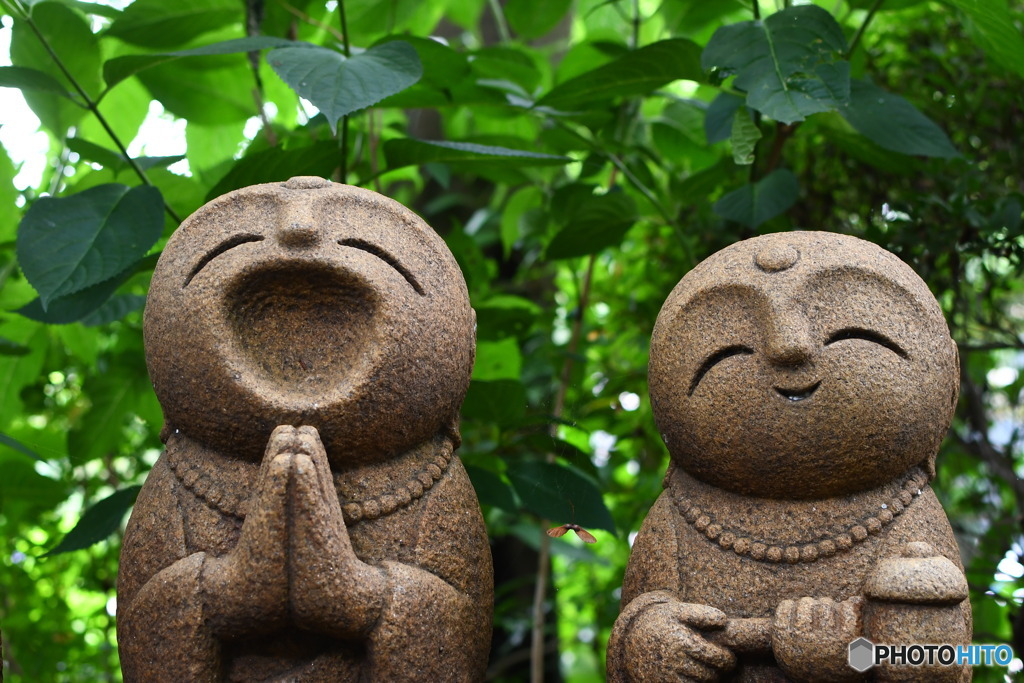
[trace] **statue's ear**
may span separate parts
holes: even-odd
[[[953,349],[954,365],[955,371],[952,378],[951,397],[951,412],[955,412],[960,389],[960,385],[961,369],[959,352],[957,344],[955,340],[951,338],[949,339]]]
[[[445,434],[451,439],[454,449],[458,449],[461,445],[460,422],[460,415],[459,411],[455,411],[444,426],[443,430]]]

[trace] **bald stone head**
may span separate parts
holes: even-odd
[[[935,455],[953,414],[958,392],[958,356],[938,304],[922,280],[897,257],[869,242],[843,235],[821,232],[792,232],[766,235],[737,243],[709,257],[681,280],[665,302],[653,331],[649,374],[651,398],[656,421],[674,461],[694,477],[721,488],[748,495],[776,498],[815,498],[862,491],[889,481],[917,463],[932,474]]]
[[[474,316],[460,269],[441,238],[409,209],[374,192],[303,176],[285,182],[252,186],[221,196],[199,209],[172,235],[156,267],[145,313],[144,330],[149,371],[168,424],[203,443],[239,457],[258,460],[277,425],[311,425],[317,428],[334,465],[379,461],[454,426],[470,377],[474,353]]]

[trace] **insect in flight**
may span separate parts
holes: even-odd
[[[567,523],[562,525],[551,528],[546,531],[547,535],[551,537],[561,537],[570,530],[574,531],[578,537],[586,543],[596,543],[596,538],[589,532],[577,524],[571,523]]]

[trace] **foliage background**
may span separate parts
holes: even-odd
[[[497,598],[490,680],[529,680],[531,633],[539,627],[533,679],[599,682],[631,539],[658,493],[668,457],[654,428],[646,388],[647,340],[661,304],[678,279],[702,258],[735,240],[770,231],[813,227],[859,235],[896,252],[926,279],[946,312],[964,366],[960,407],[941,456],[935,489],[947,508],[969,571],[977,642],[1007,642],[1024,653],[1021,403],[1024,336],[1021,131],[1024,127],[1024,6],[1016,0],[825,0],[817,3],[681,0],[179,0],[137,0],[130,5],[3,0],[3,31],[12,31],[11,66],[0,67],[0,87],[20,88],[51,141],[43,177],[27,182],[7,153],[0,156],[0,610],[6,681],[119,681],[112,612],[120,535],[127,510],[160,449],[161,412],[147,381],[141,338],[141,309],[156,254],[177,223],[208,199],[234,188],[301,174],[321,175],[375,189],[414,208],[445,238],[465,273],[479,321],[477,368],[464,411],[462,456],[477,487],[494,547]],[[807,31],[784,83],[768,84],[786,103],[744,102],[776,12]],[[185,132],[181,156],[125,155],[147,117],[180,123]],[[549,541],[544,527],[573,520],[592,529],[600,542],[584,547],[570,535]],[[979,668],[975,680],[1010,680],[1006,669]],[[364,92],[337,75],[374,75]]]

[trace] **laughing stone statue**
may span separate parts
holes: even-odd
[[[610,681],[847,681],[868,680],[969,681],[969,667],[881,665],[860,672],[848,663],[850,644],[862,636],[877,644],[970,643],[971,619],[966,582],[951,527],[930,486],[938,446],[950,422],[958,394],[958,354],[936,301],[920,278],[895,256],[866,241],[818,231],[768,235],[741,242],[710,257],[682,279],[664,304],[652,336],[649,378],[653,412],[673,461],[660,496],[635,540],[622,591],[622,609],[609,642],[608,671]]]
[[[126,681],[472,681],[482,679],[489,647],[493,584],[489,548],[475,493],[457,457],[459,409],[469,382],[474,354],[474,317],[461,273],[443,241],[409,210],[375,193],[312,177],[234,191],[205,205],[171,237],[155,271],[145,315],[145,339],[149,372],[166,417],[165,448],[140,494],[126,532],[118,582],[118,638]]]

